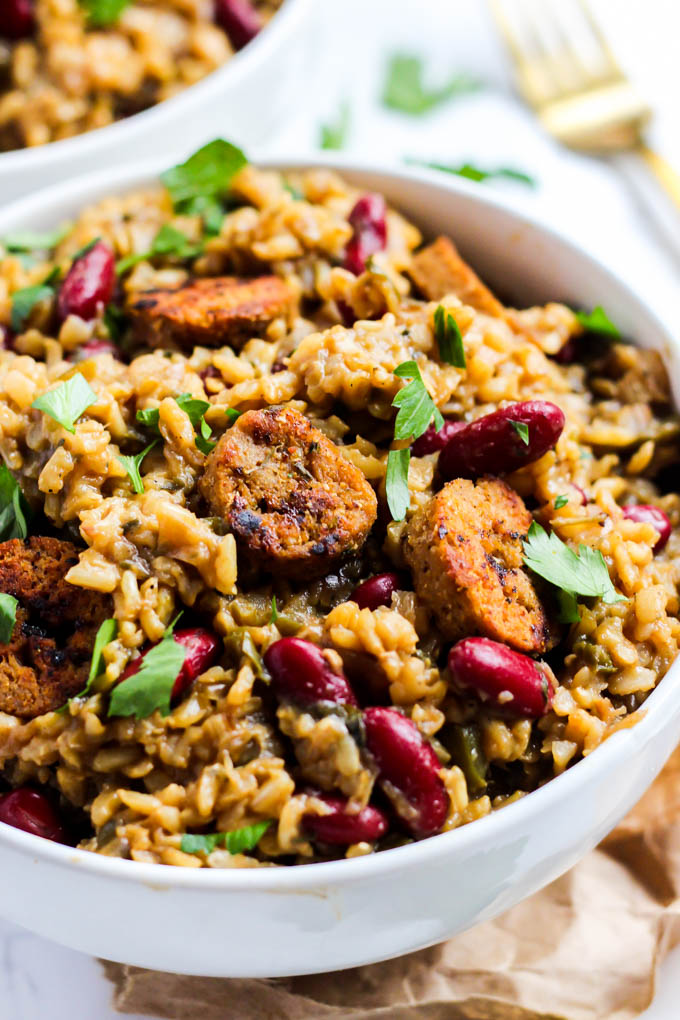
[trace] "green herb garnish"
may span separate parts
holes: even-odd
[[[277,605],[276,596],[272,596],[271,605],[271,610],[270,623],[274,623],[277,621],[279,614],[277,609]]]
[[[144,459],[151,449],[157,445],[158,440],[155,440],[137,455],[120,455],[116,458],[121,462],[132,482],[133,491],[138,494],[144,493],[144,485],[140,473],[141,465]]]
[[[6,593],[0,593],[0,644],[7,644],[10,642],[16,619],[16,611],[18,603],[17,599],[11,595]]]
[[[61,226],[50,232],[43,233],[30,231],[16,232],[5,237],[2,242],[7,250],[12,253],[42,251],[51,251],[66,237],[72,228],[72,224],[68,223]]]
[[[203,853],[209,854],[219,845],[225,846],[232,855],[252,850],[256,847],[262,837],[271,824],[271,820],[266,820],[231,832],[200,835],[184,834],[181,840],[181,850],[186,853],[193,854]]]
[[[42,411],[51,417],[71,433],[75,433],[75,423],[85,410],[97,402],[97,396],[81,373],[78,372],[55,388],[40,396],[32,403],[31,407]]]
[[[501,167],[493,169],[482,169],[467,162],[459,165],[449,165],[436,162],[425,161],[415,158],[408,158],[407,163],[414,165],[419,165],[431,169],[465,178],[477,182],[495,179],[506,179],[534,188],[538,182],[532,177],[524,172],[514,168],[506,167]]]
[[[11,321],[11,328],[17,334],[22,331],[35,306],[41,302],[54,297],[54,290],[52,286],[42,283],[16,290],[12,296]]]
[[[106,27],[111,25],[116,22],[122,12],[129,4],[132,0],[79,0],[80,5],[86,12],[89,25],[96,27]]]
[[[423,115],[452,98],[478,90],[482,86],[478,80],[466,74],[456,74],[443,85],[435,89],[427,89],[424,83],[424,70],[423,61],[417,56],[405,54],[394,54],[388,63],[382,97],[383,105],[391,109],[414,116]]]
[[[189,393],[184,393],[174,398],[180,408],[187,413],[196,433],[196,446],[201,452],[208,454],[215,447],[216,442],[210,439],[212,434],[211,429],[204,417],[205,413],[211,406],[209,402],[194,397]],[[159,408],[149,408],[142,410],[138,410],[136,415],[137,421],[159,434]],[[228,408],[228,416],[234,415],[238,417],[240,413]]]
[[[386,473],[386,492],[388,506],[393,519],[397,521],[403,520],[410,505],[410,494],[408,486],[408,476],[410,460],[410,448],[392,450],[388,453]]]
[[[602,306],[597,305],[590,314],[580,311],[575,311],[575,316],[586,332],[596,334],[614,339],[621,339],[621,333],[617,326],[611,321]]]
[[[394,435],[395,440],[415,439],[424,433],[433,419],[438,431],[443,427],[444,420],[426,388],[416,361],[407,361],[394,368],[394,375],[410,380],[407,385],[401,388],[394,397],[392,406],[399,408],[395,422]]]
[[[169,714],[172,691],[185,661],[187,649],[175,640],[172,631],[175,622],[166,631],[163,639],[145,654],[138,671],[118,684],[112,691],[108,712],[108,716],[133,716],[138,719],[147,718],[157,709],[163,717]]]
[[[71,256],[72,263],[76,262],[77,260],[81,258],[93,249],[98,242],[102,239],[98,236],[81,247]]]
[[[127,324],[127,318],[123,310],[117,305],[110,303],[105,308],[103,318],[109,334],[110,339],[115,343],[119,341]]]
[[[554,505],[555,509],[561,509],[569,503],[569,497],[565,494],[560,494],[555,500]]]
[[[164,224],[154,239],[150,250],[143,253],[130,254],[117,261],[116,266],[117,275],[122,275],[135,265],[142,261],[164,256],[178,258],[184,260],[194,258],[203,251],[203,244],[192,244],[184,234],[168,224]]]
[[[434,317],[434,331],[440,357],[445,362],[461,369],[466,368],[466,360],[462,336],[456,321],[452,315],[445,310],[440,304],[435,310]]]
[[[196,198],[207,199],[216,199],[228,193],[234,175],[247,164],[247,159],[242,150],[222,139],[215,139],[198,150],[183,163],[173,167],[161,174],[161,179],[176,207],[180,204]]]
[[[577,622],[579,618],[576,596],[599,597],[608,605],[627,600],[614,589],[604,558],[600,551],[580,543],[578,554],[572,550],[553,532],[549,534],[534,520],[523,544],[524,562],[533,571],[559,589],[560,619],[565,623]]]
[[[348,103],[344,102],[341,106],[335,120],[321,125],[320,130],[320,148],[326,150],[340,150],[346,147],[349,134],[350,126],[350,108]]]
[[[529,444],[529,428],[526,423],[509,419],[509,423],[522,441],[527,447]]]
[[[0,466],[0,542],[15,538],[26,538],[28,533],[27,521],[26,519],[30,512],[28,506],[19,486],[14,477],[3,462]]]

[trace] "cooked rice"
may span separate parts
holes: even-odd
[[[34,399],[75,367],[64,358],[89,338],[109,336],[102,316],[87,324],[72,316],[51,334],[49,308],[36,309],[27,329],[0,356],[0,451],[30,500],[42,508],[51,526],[85,543],[70,582],[112,594],[120,633],[103,652],[107,670],[99,690],[67,708],[26,722],[0,713],[0,764],[9,785],[47,784],[88,817],[93,830],[80,845],[106,855],[184,866],[235,867],[319,859],[300,822],[305,811],[324,811],[299,781],[301,775],[365,804],[374,783],[341,718],[274,709],[245,638],[261,653],[281,635],[296,634],[361,660],[428,739],[436,739],[447,723],[476,722],[491,771],[486,792],[469,790],[463,770],[451,761],[441,771],[451,802],[445,829],[467,823],[534,789],[589,753],[618,728],[635,723],[645,699],[676,658],[680,633],[680,496],[656,487],[653,475],[677,458],[679,421],[670,407],[666,377],[658,357],[617,342],[604,356],[564,367],[548,356],[582,330],[571,310],[557,304],[516,313],[517,328],[447,297],[464,337],[466,371],[441,363],[433,335],[434,304],[416,300],[405,272],[422,237],[395,211],[389,212],[387,248],[358,279],[338,266],[351,231],[346,217],[360,193],[326,170],[283,176],[248,166],[232,182],[240,205],[225,216],[221,232],[192,266],[194,276],[259,268],[288,280],[299,296],[296,313],[277,320],[240,350],[196,348],[189,356],[173,351],[136,352],[128,365],[105,354],[77,364],[99,397],[70,434],[50,418],[29,408]],[[361,610],[348,598],[357,581],[382,570],[405,569],[401,543],[410,517],[434,492],[434,457],[413,458],[410,473],[411,504],[406,520],[378,527],[363,553],[334,575],[308,584],[267,580],[241,585],[234,537],[221,534],[196,494],[206,457],[196,449],[188,417],[170,397],[187,392],[212,403],[206,418],[219,435],[229,424],[226,412],[286,404],[304,412],[368,478],[384,504],[384,478],[399,364],[414,357],[442,414],[471,420],[505,403],[538,397],[559,403],[568,421],[555,449],[507,479],[545,525],[574,547],[583,542],[603,552],[615,588],[629,599],[611,606],[597,599],[583,600],[560,663],[551,662],[559,683],[551,710],[540,720],[506,719],[450,690],[441,639],[414,592],[398,592],[391,607]],[[108,718],[106,695],[138,648],[158,638],[183,605],[224,637],[224,657],[199,678],[166,718]],[[27,267],[8,254],[0,265],[0,323],[9,324],[12,292],[39,280],[91,238],[103,237],[120,257],[146,249],[161,224],[170,223],[194,239],[200,235],[199,219],[175,216],[164,190],[151,187],[120,198],[108,198],[85,210],[51,261]],[[144,462],[144,494],[135,495],[116,454],[136,436],[134,410],[158,406],[163,441]],[[264,819],[275,820],[252,855],[182,853],[182,833],[227,831]],[[124,280],[124,293],[181,282],[190,274],[181,264],[141,262]],[[621,506],[629,502],[654,503],[668,513],[674,529],[666,548],[654,556],[655,528],[623,518]],[[361,308],[362,319],[349,328],[341,324],[337,301]],[[49,0],[40,13],[76,8],[67,0]],[[201,5],[184,2],[171,5],[194,18]],[[372,850],[365,844],[347,849],[349,857]],[[397,830],[381,846],[408,840]],[[560,493],[570,498],[558,511],[553,504]],[[272,595],[280,615],[271,622]],[[80,124],[94,127],[92,110]],[[150,13],[139,4],[128,15]]]

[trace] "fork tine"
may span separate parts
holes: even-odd
[[[577,5],[590,31],[591,36],[597,46],[603,70],[613,77],[622,76],[621,69],[594,14],[587,0],[576,0]]]
[[[546,52],[535,32],[535,19],[526,13],[526,6],[524,0],[514,0],[510,15],[508,0],[489,0],[493,15],[514,61],[518,88],[530,105],[539,108],[559,94],[560,90],[552,75],[550,66],[544,58]]]

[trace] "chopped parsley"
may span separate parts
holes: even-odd
[[[158,440],[155,440],[137,455],[118,455],[118,459],[126,470],[131,481],[134,493],[141,494],[144,492],[144,485],[140,473],[141,464],[146,456],[153,447],[157,445]]]
[[[170,701],[175,683],[182,669],[188,649],[175,640],[172,632],[174,623],[168,627],[162,640],[147,651],[141,659],[140,668],[133,674],[118,684],[112,691],[108,711],[108,716],[133,716],[138,719],[146,718],[158,709],[163,717],[170,713]]]
[[[50,232],[43,233],[30,231],[15,232],[4,237],[2,243],[8,252],[13,253],[40,251],[51,251],[67,236],[73,224],[67,223]]]
[[[11,321],[11,328],[17,334],[22,331],[34,308],[40,303],[54,297],[54,289],[48,282],[25,287],[14,292],[12,296]]]
[[[560,615],[562,622],[571,623],[579,620],[576,596],[599,597],[608,605],[627,600],[617,592],[612,584],[604,557],[600,551],[580,543],[578,553],[571,549],[553,532],[549,534],[534,520],[523,544],[524,562],[533,571],[559,589]]]
[[[577,319],[586,332],[592,333],[614,339],[621,339],[621,333],[617,326],[612,322],[601,305],[597,305],[590,314],[579,310],[574,313]]]
[[[555,509],[561,509],[569,503],[569,497],[565,494],[560,494],[555,500],[554,505]]]
[[[117,275],[122,275],[139,262],[161,256],[172,257],[184,260],[194,258],[202,252],[204,245],[191,243],[185,235],[180,231],[168,224],[163,224],[153,241],[149,252],[130,254],[117,261],[116,266]]]
[[[28,533],[27,520],[29,509],[18,484],[6,465],[3,462],[0,466],[0,541],[4,541],[14,538],[26,538]]]
[[[243,828],[224,833],[216,833],[201,835],[183,834],[181,841],[181,851],[190,854],[204,853],[209,854],[218,846],[224,846],[232,855],[252,850],[256,847],[262,837],[271,824],[271,820],[266,820]]]
[[[70,378],[55,388],[43,394],[32,403],[31,407],[42,411],[51,417],[71,433],[75,433],[75,423],[85,410],[97,401],[97,396],[81,373],[77,372]]]
[[[440,304],[435,310],[434,317],[434,331],[440,357],[445,362],[461,369],[466,368],[466,360],[462,336],[457,323],[453,316]]]
[[[92,250],[99,242],[102,239],[98,236],[88,242],[76,251],[71,257],[72,263],[74,263]]]
[[[215,139],[202,147],[194,153],[183,163],[169,169],[161,174],[161,178],[176,208],[191,200],[217,199],[227,194],[234,175],[248,163],[247,159],[241,149],[222,139]]]
[[[106,27],[116,22],[122,12],[129,4],[132,0],[79,0],[80,5],[86,12],[89,25],[95,27]]]
[[[322,124],[320,128],[320,148],[324,150],[342,150],[347,144],[350,128],[350,108],[348,103],[344,102],[341,106],[339,111],[334,121]]]
[[[507,167],[501,167],[493,169],[482,169],[467,162],[457,165],[451,165],[411,158],[406,161],[411,164],[417,165],[465,178],[472,181],[479,182],[496,179],[504,179],[523,184],[529,187],[536,187],[537,180],[526,173],[515,168]]]
[[[482,86],[478,80],[466,74],[456,74],[438,88],[427,88],[424,81],[424,67],[422,59],[413,55],[397,53],[393,55],[388,62],[382,96],[383,106],[413,116],[424,115],[444,103],[458,96],[478,90]]]
[[[80,698],[90,693],[93,683],[103,672],[103,649],[117,636],[118,628],[116,620],[112,618],[108,618],[102,622],[97,632],[95,639],[87,682],[83,690],[73,697]]]
[[[510,419],[509,418],[509,423],[522,441],[527,447],[529,444],[529,427],[526,423]]]
[[[443,427],[444,420],[426,388],[416,361],[409,361],[401,364],[394,369],[394,374],[410,380],[406,386],[401,388],[395,396],[391,405],[398,408],[394,429],[394,439],[398,441],[415,439],[422,435],[433,420],[437,431]],[[394,520],[403,520],[410,502],[408,483],[408,473],[410,461],[410,449],[404,448],[388,452],[386,475],[386,493],[388,506]]]
[[[120,307],[113,303],[109,303],[105,308],[103,318],[109,334],[110,339],[115,343],[120,340],[127,324],[127,318],[124,312]]]
[[[279,616],[277,605],[276,596],[273,595],[271,602],[271,610],[270,623],[275,623]]]
[[[196,433],[195,443],[198,449],[206,455],[215,447],[216,442],[210,439],[212,434],[211,429],[204,417],[205,413],[211,406],[209,402],[194,397],[189,393],[183,393],[174,399],[178,405],[188,416]],[[159,408],[149,408],[142,410],[138,410],[136,415],[137,421],[159,434]],[[239,416],[239,412],[228,409],[228,417],[233,418]]]
[[[0,644],[7,644],[10,642],[16,619],[16,611],[18,603],[17,599],[10,594],[0,593]]]

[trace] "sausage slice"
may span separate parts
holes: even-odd
[[[0,645],[0,711],[29,719],[58,708],[85,686],[96,633],[102,621],[111,614],[111,601],[109,597],[72,585],[65,580],[65,574],[78,560],[78,551],[72,543],[49,537],[32,537],[25,540],[13,539],[0,544],[0,591],[14,596],[18,601],[15,624],[9,644]]]
[[[453,294],[466,304],[481,312],[496,317],[505,317],[505,310],[503,306],[460,255],[449,237],[441,236],[413,257],[409,271],[411,277],[417,288],[427,300],[439,300],[449,294]]]
[[[471,635],[482,635],[505,643],[523,652],[542,653],[550,643],[548,621],[529,577],[522,568],[522,541],[533,519],[517,493],[501,480],[489,478],[476,482],[460,478],[451,481],[414,515],[409,525],[404,550],[406,558],[412,569],[416,592],[429,608],[445,638],[454,640]]]
[[[262,276],[251,279],[228,277],[198,278],[176,289],[160,289],[138,292],[130,305],[136,339],[152,347],[178,347],[187,351],[198,345],[216,347],[228,344],[238,348],[248,339],[258,335],[275,318],[288,312],[294,302],[294,294],[290,287],[277,276]]]
[[[276,574],[299,579],[323,576],[343,557],[361,548],[376,518],[377,504],[375,493],[363,474],[342,455],[335,445],[298,412],[290,408],[274,407],[245,412],[221,439],[208,458],[200,486],[203,495],[215,514],[221,516],[235,535],[242,554],[254,564]]]

